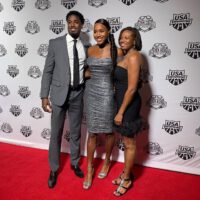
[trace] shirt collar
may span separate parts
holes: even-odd
[[[69,42],[71,42],[75,39],[69,34],[67,34],[67,41]],[[79,41],[80,40],[79,37],[75,40]]]

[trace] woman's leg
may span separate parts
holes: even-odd
[[[108,133],[110,134],[106,134],[106,143],[105,148],[106,154],[105,158],[104,163],[100,172],[98,176],[100,178],[105,178],[107,175],[109,170],[110,164],[110,159],[111,155],[114,145],[115,141],[115,137],[114,133]]]
[[[118,189],[113,193],[117,196],[123,195],[129,188],[130,188],[132,183],[131,176],[131,171],[134,164],[134,162],[136,151],[136,142],[134,138],[123,137],[123,141],[125,146],[124,157],[124,169],[123,173],[119,179],[121,179]]]
[[[131,177],[131,171],[133,167],[136,153],[136,142],[135,138],[131,138],[125,137],[123,139],[125,147],[124,158],[124,166],[125,164],[123,178],[125,178],[126,179]]]
[[[90,134],[90,132],[88,137],[87,144],[87,173],[83,184],[83,188],[85,189],[89,189],[91,186],[92,181],[92,177],[94,172],[93,164],[94,154],[96,147],[97,135],[95,134]]]

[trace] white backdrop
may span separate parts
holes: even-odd
[[[200,72],[200,0],[194,0],[78,0],[0,0],[0,141],[44,149],[48,149],[50,133],[50,114],[42,112],[41,101],[39,97],[41,78],[48,46],[49,39],[57,37],[66,33],[66,27],[65,16],[71,10],[78,10],[85,16],[86,22],[83,31],[88,33],[92,44],[92,25],[98,18],[107,18],[110,23],[117,42],[120,30],[127,26],[134,26],[139,29],[142,37],[143,45],[142,53],[145,61],[143,72],[143,87],[141,91],[143,102],[141,114],[144,120],[143,130],[137,138],[137,163],[147,166],[196,174],[200,174],[200,92],[199,88],[200,82],[199,76]],[[123,145],[118,134],[112,158],[114,160],[123,161]],[[69,152],[69,133],[67,120],[63,136],[62,151]],[[86,142],[87,132],[84,114],[82,126],[82,154],[86,156]],[[96,157],[104,157],[104,137],[99,137]]]

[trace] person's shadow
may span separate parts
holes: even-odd
[[[143,120],[143,124],[141,132],[138,135],[136,139],[137,148],[136,155],[135,163],[137,164],[134,168],[133,170],[135,171],[136,178],[139,178],[143,173],[143,168],[137,166],[142,165],[148,159],[149,155],[147,152],[147,146],[149,142],[149,134],[150,126],[149,122],[150,110],[151,112],[150,107],[147,102],[148,102],[152,95],[152,91],[151,87],[149,83],[152,81],[152,77],[150,73],[150,67],[148,62],[147,55],[143,54],[142,53],[143,61],[143,66],[141,71],[142,87],[140,90],[140,93],[142,101],[141,115]]]

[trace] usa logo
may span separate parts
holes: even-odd
[[[20,11],[24,8],[25,4],[25,1],[21,0],[13,0],[12,2],[12,6],[15,10],[19,12]]]
[[[15,26],[13,21],[9,22],[4,22],[3,32],[4,30],[8,35],[12,35],[16,30],[16,26]]]
[[[149,142],[147,146],[146,145],[147,152],[148,154],[153,155],[158,155],[163,154],[163,150],[159,144],[160,143],[153,142]]]
[[[3,46],[5,45],[0,44],[0,57],[5,56],[7,53],[7,51],[5,47]]]
[[[7,73],[13,78],[16,77],[19,73],[19,68],[18,70],[17,65],[8,65]]]
[[[196,135],[200,136],[200,127],[196,129],[195,132]]]
[[[145,32],[149,31],[155,28],[156,27],[156,23],[154,22],[152,17],[148,15],[147,16],[143,16],[139,17],[138,21],[135,23],[135,28],[136,28],[140,31]]]
[[[35,3],[35,7],[40,10],[45,10],[51,7],[51,2],[48,0],[37,0]]]
[[[15,117],[19,116],[22,112],[22,110],[19,105],[11,105],[11,108],[9,110]]]
[[[20,131],[21,132],[23,136],[28,137],[32,134],[31,126],[23,126],[22,124]]]
[[[184,160],[188,160],[194,158],[196,156],[196,152],[194,151],[194,147],[183,146],[179,145],[178,149],[176,150],[175,155],[178,155],[178,157]]]
[[[97,8],[106,4],[107,4],[107,0],[88,0],[88,5],[92,6]]]
[[[107,18],[107,20],[109,23],[111,27],[111,33],[115,33],[116,32],[121,28],[123,23],[121,22],[120,21],[120,17],[113,17],[111,18]]]
[[[1,127],[1,130],[5,133],[12,133],[13,131],[13,130],[10,124],[8,123],[3,123]]]
[[[51,20],[51,24],[49,28],[51,30],[56,34],[60,34],[64,29],[65,25],[63,24],[63,20]]]
[[[28,71],[28,76],[30,76],[32,78],[36,79],[40,77],[41,77],[42,73],[38,66],[31,66]]]
[[[188,48],[186,48],[184,53],[186,53],[191,57],[194,59],[196,59],[200,57],[200,42],[189,42],[188,44]]]
[[[51,7],[51,2],[48,0],[37,0],[35,4],[35,6],[36,8],[41,10],[45,10]]]
[[[152,48],[149,52],[149,56],[150,56],[160,59],[164,58],[170,55],[171,54],[171,50],[168,48],[167,44],[163,43],[155,43]]]
[[[195,132],[196,135],[200,136],[200,127],[196,129]]]
[[[91,31],[92,31],[92,26],[89,20],[87,19],[86,18],[83,26],[82,31],[87,33]]]
[[[183,13],[179,14],[173,14],[173,19],[171,20],[169,25],[172,26],[173,26],[173,28],[179,31],[181,31],[185,29],[192,24],[192,20],[194,20],[190,18],[190,13]]]
[[[32,109],[30,113],[30,116],[34,118],[35,119],[40,119],[44,117],[44,113],[42,112],[41,108],[35,107],[33,108]]]
[[[70,142],[70,134],[69,130],[66,130],[66,133],[64,135],[64,139],[68,142]]]
[[[166,76],[166,80],[167,80],[172,84],[176,86],[183,83],[183,82],[187,80],[187,75],[185,75],[185,70],[169,70],[169,74]]]
[[[25,29],[26,32],[32,34],[38,33],[40,30],[40,28],[36,21],[32,20],[34,21],[28,21],[26,26]]]
[[[184,96],[184,98],[182,102],[181,101],[180,106],[182,106],[186,111],[191,112],[195,111],[200,108],[200,97],[188,97]]]
[[[15,53],[16,53],[21,57],[25,56],[28,52],[28,47],[27,49],[26,44],[16,44]]]
[[[0,2],[0,12],[3,11],[3,6]]]
[[[168,133],[172,135],[173,135],[181,131],[182,131],[183,126],[180,126],[180,121],[166,120],[165,119],[165,123],[162,128],[163,129]]]
[[[6,85],[0,85],[0,95],[6,97],[4,96],[8,96],[10,93],[10,91]]]
[[[149,101],[149,103],[150,107],[154,109],[158,109],[165,108],[167,105],[167,103],[161,95],[152,95],[152,96]]]
[[[41,137],[47,140],[50,140],[51,134],[51,130],[47,128],[44,128],[41,134]]]
[[[128,6],[129,6],[135,2],[137,0],[120,0],[121,2]]]
[[[37,51],[40,56],[45,57],[47,56],[48,52],[48,44],[41,44],[38,49],[38,51]]]
[[[2,107],[0,105],[0,113],[4,112],[3,111]]]
[[[31,91],[30,91],[28,86],[19,86],[18,94],[23,98],[25,99],[26,98],[31,94]]]
[[[119,150],[124,151],[125,150],[125,146],[122,139],[120,137],[119,141],[118,139],[116,145]]]
[[[169,0],[153,0],[157,2],[164,3],[168,1]]]
[[[74,7],[77,3],[77,0],[61,0],[61,6],[62,4],[65,8],[70,9]]]

